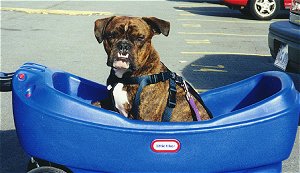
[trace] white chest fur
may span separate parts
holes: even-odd
[[[115,103],[115,107],[118,109],[119,113],[125,116],[126,117],[128,117],[128,115],[124,107],[124,105],[129,103],[128,101],[127,92],[123,90],[123,86],[125,86],[121,83],[119,83],[114,87],[113,91],[113,95]]]

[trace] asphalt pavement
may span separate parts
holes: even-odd
[[[197,90],[201,92],[236,82],[259,73],[272,70],[280,71],[272,65],[274,61],[271,57],[268,46],[268,28],[271,22],[288,19],[288,12],[283,12],[277,18],[270,21],[257,21],[244,16],[238,11],[229,9],[221,5],[215,0],[191,2],[183,0],[165,1],[97,1],[90,2],[70,1],[13,1],[1,1],[1,71],[10,72],[14,71],[25,62],[33,62],[63,70],[100,83],[105,83],[110,69],[106,65],[106,55],[102,45],[98,44],[93,34],[94,21],[99,18],[108,17],[114,15],[141,16],[154,16],[171,22],[171,30],[169,36],[158,35],[154,37],[153,44],[160,54],[163,62],[172,70],[180,74],[194,85]],[[19,144],[13,121],[11,98],[11,93],[1,93],[1,148],[0,157],[1,173],[21,173],[26,172],[26,166],[28,162],[28,157]],[[291,156],[283,164],[283,172],[300,172],[299,165],[299,136],[298,134]],[[300,74],[290,74],[295,83],[296,88],[300,91]]]

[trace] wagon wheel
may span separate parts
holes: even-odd
[[[28,172],[26,173],[66,173],[66,172],[60,169],[53,167],[47,166],[43,166],[45,167],[41,167],[35,168]]]
[[[253,16],[255,18],[261,20],[269,20],[275,17],[276,17],[280,10],[280,1],[278,0],[250,0],[249,5],[250,12]]]
[[[65,166],[57,164],[44,160],[38,158],[34,158],[32,157],[27,166],[27,173],[72,173],[72,171],[65,167]]]

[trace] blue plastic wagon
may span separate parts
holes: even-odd
[[[234,84],[211,90],[202,94],[201,97],[213,116],[213,120],[198,122],[146,122],[128,119],[117,113],[102,109],[91,105],[91,101],[104,99],[109,95],[105,86],[82,78],[63,71],[51,69],[45,66],[32,63],[26,63],[14,74],[12,83],[13,109],[15,124],[19,140],[24,150],[34,158],[32,164],[38,165],[31,172],[45,169],[64,172],[84,173],[115,172],[167,172],[171,173],[182,172],[232,172],[236,173],[247,172],[280,172],[283,160],[288,158],[292,150],[298,126],[300,110],[300,97],[291,80],[284,72],[265,72]],[[50,164],[45,167],[41,166],[40,159]],[[58,169],[52,165],[60,165]]]

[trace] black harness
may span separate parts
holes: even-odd
[[[178,86],[183,86],[185,82],[184,81],[181,76],[179,76],[175,73],[170,71],[162,72],[158,74],[149,75],[137,77],[131,77],[125,73],[122,78],[119,78],[114,75],[114,71],[112,69],[110,77],[108,78],[107,85],[111,85],[112,88],[110,90],[112,97],[113,101],[113,105],[115,105],[114,103],[113,90],[117,83],[130,84],[138,84],[139,86],[134,99],[131,111],[130,112],[133,116],[134,119],[140,119],[140,110],[139,112],[140,98],[141,94],[144,87],[150,84],[156,84],[154,83],[169,81],[169,85],[168,94],[167,104],[162,116],[162,121],[164,122],[168,122],[171,120],[172,112],[176,105],[176,95],[177,91],[176,88],[176,84],[180,85]],[[200,97],[196,91],[192,88],[190,84],[187,83],[187,87],[189,92],[204,106],[202,99]],[[194,114],[192,119],[196,120],[196,118]],[[114,107],[115,111],[119,111],[115,108]],[[211,115],[210,113],[207,114]]]

